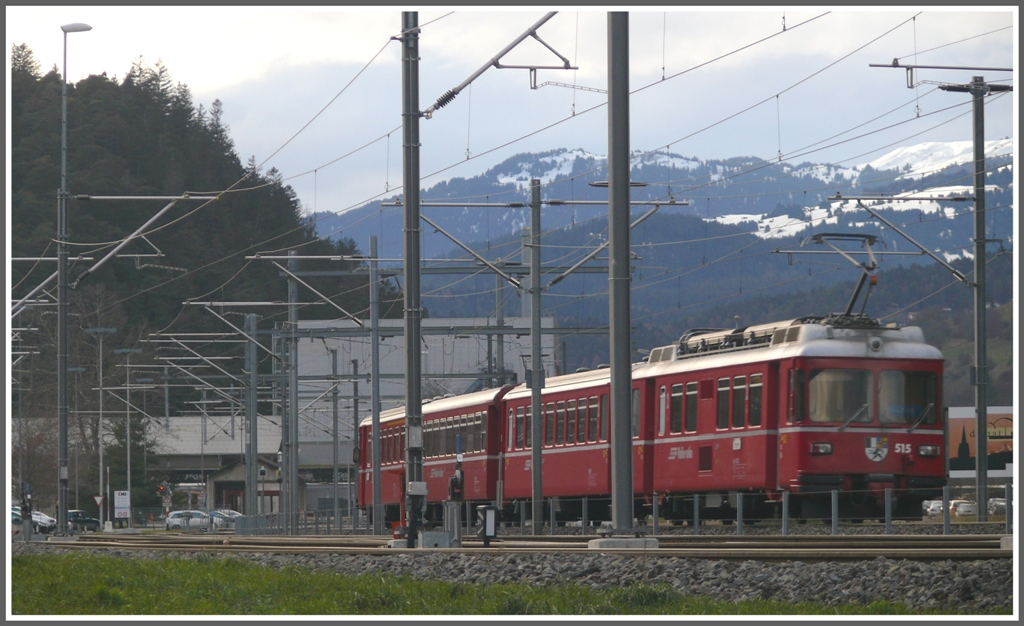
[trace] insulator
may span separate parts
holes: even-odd
[[[435,105],[435,109],[439,109],[442,108],[452,101],[458,95],[454,90],[450,90],[444,94],[440,97]]]

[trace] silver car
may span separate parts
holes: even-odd
[[[165,521],[165,526],[167,530],[177,530],[193,528],[203,531],[220,528],[226,525],[219,518],[211,517],[208,513],[197,510],[182,510],[169,513]]]

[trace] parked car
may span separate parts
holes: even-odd
[[[974,502],[963,500],[951,501],[950,508],[951,514],[954,514],[958,517],[971,516],[977,516],[977,507]]]
[[[96,531],[100,529],[100,521],[91,517],[83,510],[68,510],[68,522],[73,530],[79,530]]]
[[[37,534],[44,534],[52,532],[56,529],[57,524],[57,520],[37,510],[33,510],[32,514],[33,532]],[[21,513],[20,506],[16,505],[12,505],[12,514],[16,513],[21,519]]]
[[[1005,498],[991,498],[988,502],[987,510],[989,515],[997,515],[1001,516],[1006,515],[1006,502]]]
[[[942,513],[942,504],[943,504],[941,500],[933,500],[931,501],[924,501],[926,506],[924,512],[925,516],[931,517],[940,516]]]
[[[220,517],[212,516],[204,511],[194,510],[184,510],[170,512],[165,521],[165,526],[167,530],[177,530],[189,528],[201,529],[204,532],[211,529],[215,530],[227,526],[226,521]]]
[[[234,528],[235,522],[234,517],[230,515],[228,511],[220,510],[210,511],[210,516],[214,518],[215,522],[219,522],[218,528]]]

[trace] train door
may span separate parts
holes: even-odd
[[[653,492],[654,435],[657,418],[657,396],[655,392],[655,381],[652,377],[633,382],[631,402],[631,429],[633,448],[633,472],[634,492],[639,497],[650,496]]]
[[[769,362],[764,383],[764,419],[767,436],[767,451],[778,450],[779,430],[780,426],[779,399],[780,394],[779,365],[777,361]],[[778,455],[768,453],[765,457],[766,464],[765,486],[778,485]]]

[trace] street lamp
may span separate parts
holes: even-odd
[[[104,335],[116,332],[116,328],[85,328],[86,333],[97,335],[99,340],[98,378],[99,388],[99,412],[97,424],[97,438],[99,474],[98,493],[102,497],[98,503],[101,526],[105,520],[104,513],[106,509],[105,503],[106,493],[103,484],[104,467],[103,460],[103,398],[104,394],[103,383],[103,341]]]
[[[59,420],[58,483],[58,521],[57,532],[62,535],[68,534],[68,364],[68,220],[67,216],[66,153],[67,118],[66,96],[67,74],[66,66],[67,48],[67,34],[71,32],[82,32],[91,30],[91,26],[80,22],[61,26],[64,36],[62,91],[61,164],[61,186],[58,198],[58,413]]]
[[[131,476],[130,453],[130,356],[134,353],[140,353],[143,351],[138,348],[122,348],[113,350],[115,354],[126,354],[126,360],[125,406],[126,418],[126,437],[125,441],[126,463],[126,489],[129,498],[128,505],[129,511],[127,527],[132,528],[131,499]]]

